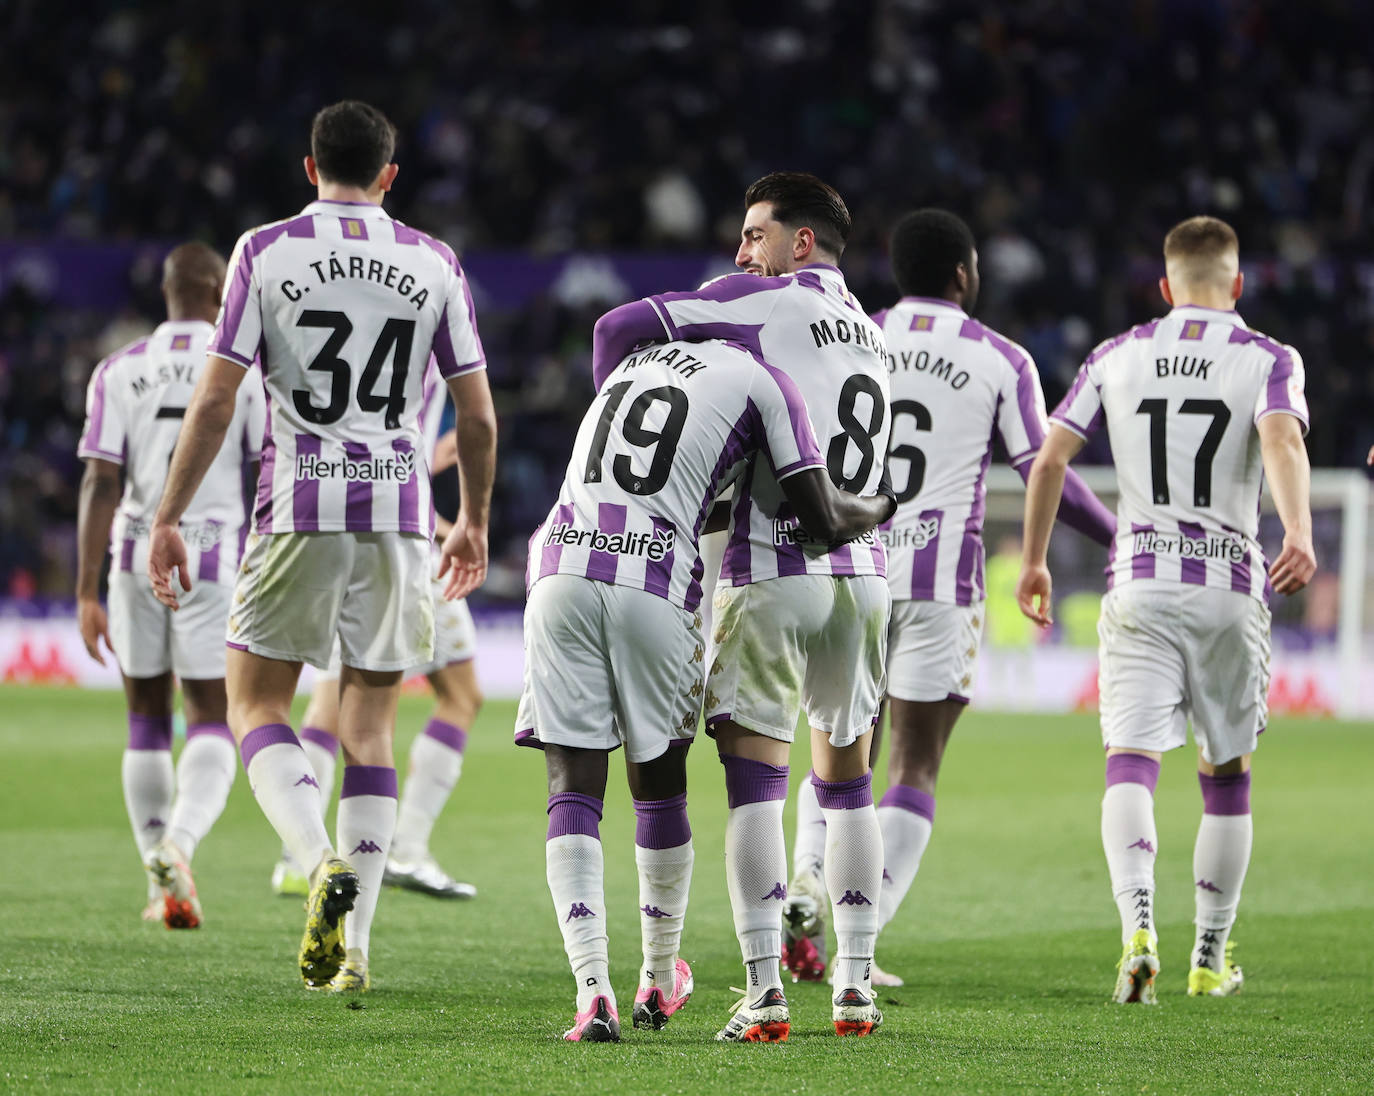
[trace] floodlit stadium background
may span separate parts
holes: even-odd
[[[811,169],[841,189],[856,219],[844,266],[852,289],[871,311],[893,301],[883,245],[887,228],[908,207],[943,204],[971,221],[979,241],[984,288],[977,315],[1025,345],[1036,359],[1052,407],[1095,342],[1165,309],[1155,289],[1163,231],[1189,213],[1215,212],[1238,228],[1247,278],[1245,320],[1300,349],[1307,363],[1313,465],[1325,469],[1315,522],[1322,572],[1305,596],[1276,606],[1274,706],[1277,711],[1374,713],[1365,456],[1374,434],[1374,148],[1374,9],[1364,5],[1162,0],[1132,4],[824,0],[741,15],[728,2],[694,4],[689,25],[667,4],[418,3],[340,18],[332,7],[302,5],[289,28],[270,25],[254,3],[182,8],[130,3],[57,20],[48,5],[20,0],[5,6],[7,64],[0,81],[0,680],[114,682],[85,656],[72,620],[78,435],[86,381],[95,362],[160,319],[159,260],[172,243],[200,237],[227,254],[240,230],[294,212],[312,196],[300,167],[312,112],[344,95],[374,101],[400,126],[400,174],[390,213],[443,237],[458,249],[472,282],[502,423],[488,585],[473,601],[483,627],[482,677],[490,696],[509,695],[518,683],[525,541],[552,501],[588,398],[591,324],[604,309],[647,292],[689,287],[730,267],[746,184],[773,168]],[[1060,631],[1039,644],[1008,603],[1021,498],[1017,479],[995,481],[988,535],[992,592],[977,703],[1049,710],[1093,706],[1096,598],[1103,555],[1068,532],[1055,540]],[[1105,438],[1084,456],[1105,461]]]

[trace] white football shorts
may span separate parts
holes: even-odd
[[[787,742],[793,741],[799,712],[805,711],[811,729],[826,733],[835,748],[847,747],[874,727],[884,690],[890,595],[886,579],[876,576],[792,575],[741,586],[718,586],[713,601],[714,616],[706,700],[707,726],[727,719],[759,734]]]
[[[623,744],[630,762],[645,763],[662,755],[670,746],[688,744],[696,734],[702,703],[704,654],[699,615],[683,610],[656,594],[572,575],[555,574],[539,579],[529,594],[524,617],[524,686],[517,713],[516,742],[525,745],[555,744],[575,748],[611,750]]]
[[[1136,580],[1117,587],[1104,596],[1099,623],[1099,683],[1103,746],[1164,752],[1186,744],[1188,720],[1205,761],[1217,765],[1254,751],[1267,719],[1270,649],[1270,612],[1264,604],[1247,594],[1156,580]]]
[[[228,622],[228,644],[273,659],[307,662],[318,668],[327,668],[337,636],[343,661],[358,668],[377,671],[406,670],[429,663],[434,658],[434,624],[428,539],[422,536],[388,531],[380,532],[293,532],[250,536],[238,576]]]
[[[930,601],[900,599],[893,602],[888,635],[887,673],[887,694],[898,699],[916,702],[956,701],[967,702],[971,695],[983,628],[984,606],[981,602],[966,606]]]
[[[225,678],[225,637],[232,590],[228,585],[194,578],[191,592],[181,591],[176,581],[181,608],[175,612],[158,602],[145,573],[112,572],[109,579],[108,614],[112,645],[122,672],[130,678],[151,678],[173,671],[178,677],[193,680],[211,680]]]

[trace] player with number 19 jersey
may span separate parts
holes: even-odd
[[[1120,490],[1118,530],[1108,566],[1108,589],[1145,578],[1239,592],[1268,603],[1267,562],[1258,541],[1258,508],[1263,470],[1258,434],[1252,425],[1271,413],[1290,413],[1308,429],[1303,363],[1297,351],[1246,326],[1235,312],[1187,305],[1102,343],[1086,359],[1073,386],[1050,418],[1085,438],[1105,424],[1110,436]]]
[[[648,298],[670,339],[728,338],[750,348],[761,359],[786,371],[803,394],[833,483],[844,490],[863,496],[874,494],[882,476],[889,435],[887,347],[881,333],[849,291],[838,267],[814,262],[788,274],[769,278],[741,272],[718,279],[696,291],[659,294]],[[832,549],[808,540],[767,468],[755,461],[736,489],[730,533],[722,564],[721,581],[733,587],[787,575],[885,575],[883,545],[873,533]]]
[[[450,247],[393,219],[377,204],[316,200],[296,217],[245,232],[231,257],[225,300],[209,352],[247,367],[259,355],[271,401],[254,524],[255,533],[335,531],[433,534],[430,486],[419,421],[427,361],[433,352],[445,381],[486,366],[465,278]]]

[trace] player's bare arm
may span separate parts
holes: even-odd
[[[1282,550],[1270,569],[1269,576],[1275,590],[1287,596],[1298,592],[1311,580],[1317,566],[1313,542],[1310,506],[1310,464],[1303,440],[1301,423],[1292,415],[1278,413],[1264,416],[1257,424],[1265,473],[1285,533]]]
[[[479,370],[451,379],[448,384],[457,409],[457,451],[460,481],[460,510],[452,529],[444,540],[439,575],[448,579],[443,591],[447,600],[465,597],[485,581],[488,559],[487,533],[491,492],[494,475],[497,424],[486,373]]]
[[[1036,457],[1028,479],[1024,521],[1023,564],[1016,591],[1018,604],[1025,616],[1044,627],[1052,625],[1050,610],[1052,583],[1046,561],[1049,541],[1062,496],[1069,463],[1081,450],[1085,442],[1080,436],[1058,425],[1052,425],[1046,440]]]
[[[99,580],[102,561],[108,547],[111,525],[120,500],[121,487],[119,466],[110,461],[88,457],[80,487],[78,520],[78,572],[76,588],[79,630],[88,653],[100,665],[106,665],[99,648],[99,640],[103,637],[106,649],[112,651],[106,612],[99,600]]]
[[[240,365],[212,354],[208,357],[206,366],[190,402],[170,465],[166,484],[150,534],[149,577],[158,599],[174,610],[180,607],[171,579],[177,573],[183,592],[189,592],[192,587],[187,560],[187,551],[177,526],[221,446],[235,410],[237,390],[247,371]]]
[[[802,525],[809,534],[831,545],[839,544],[862,535],[890,517],[896,507],[895,498],[882,494],[866,497],[849,494],[835,487],[824,468],[810,468],[783,479],[780,484]]]

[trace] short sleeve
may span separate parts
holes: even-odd
[[[112,376],[115,359],[111,358],[101,362],[94,372],[87,388],[85,424],[78,445],[78,455],[82,458],[96,458],[123,465],[127,433],[127,423]]]
[[[791,282],[787,279],[762,277],[742,273],[717,278],[696,291],[659,294],[646,298],[658,314],[670,339],[696,340],[719,339],[736,343],[757,352],[759,348],[759,332]]]
[[[1072,386],[1050,417],[1051,423],[1056,423],[1087,439],[1102,426],[1104,419],[1097,363],[1093,355],[1080,368]]]
[[[1292,415],[1300,421],[1303,434],[1307,433],[1309,426],[1309,412],[1305,394],[1305,370],[1301,356],[1293,347],[1275,343],[1276,351],[1267,382],[1261,390],[1254,412],[1254,422],[1270,414],[1283,413]]]
[[[440,374],[446,381],[485,368],[486,362],[476,323],[475,310],[467,280],[452,252],[446,248],[439,253],[449,262],[451,268],[446,281],[446,299],[434,337],[433,352]]]
[[[258,353],[263,331],[261,307],[261,289],[258,273],[254,268],[254,232],[248,232],[239,238],[230,259],[224,300],[207,349],[207,353],[235,362],[246,369],[251,367]]]
[[[1011,465],[1016,466],[1032,458],[1043,444],[1047,429],[1044,398],[1037,370],[1029,355],[1009,342],[1003,353],[1007,360],[1007,367],[1003,372],[997,416],[998,430]]]
[[[759,414],[763,435],[761,445],[778,481],[806,468],[826,466],[819,448],[804,400],[792,379],[780,370],[759,362],[759,377],[751,387],[750,399]]]

